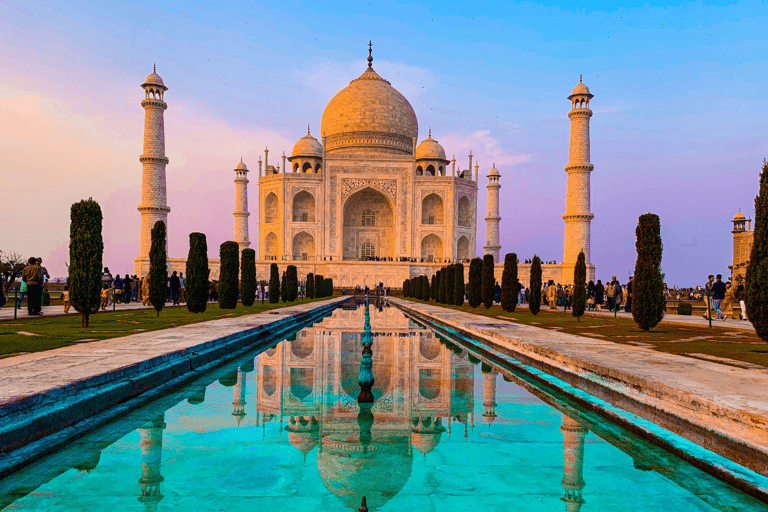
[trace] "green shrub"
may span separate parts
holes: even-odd
[[[433,274],[431,280],[430,293],[431,299],[436,301],[437,297],[437,274]]]
[[[101,279],[103,250],[102,227],[102,212],[98,203],[89,198],[72,205],[70,214],[69,272],[67,281],[70,292],[70,301],[75,310],[81,313],[81,327],[88,327],[90,315],[96,313],[100,306]]]
[[[464,267],[462,263],[457,263],[454,267],[454,275],[455,279],[454,284],[453,304],[457,306],[463,305],[464,301],[465,290],[464,271]]]
[[[323,285],[324,276],[319,274],[315,274],[315,293],[317,298],[325,297],[325,291]]]
[[[677,314],[680,315],[685,315],[689,316],[692,315],[693,309],[693,307],[691,303],[687,302],[680,302],[678,305],[677,310]]]
[[[455,284],[456,280],[455,273],[455,265],[452,264],[447,266],[446,279],[446,285],[445,304],[452,305],[455,303]]]
[[[660,268],[662,257],[662,242],[660,234],[660,221],[658,215],[648,213],[640,216],[636,230],[636,244],[637,258],[631,294],[632,314],[635,322],[641,330],[647,331],[656,326],[663,319],[665,305],[664,294],[664,276]]]
[[[482,281],[482,302],[486,309],[490,308],[493,304],[495,291],[494,289],[496,281],[495,282],[494,267],[494,259],[492,254],[486,254],[483,258]]]
[[[309,273],[306,278],[306,294],[307,298],[311,299],[315,299],[314,275],[313,273]]]
[[[151,231],[150,266],[149,279],[150,283],[149,290],[149,298],[158,316],[164,305],[167,298],[167,284],[168,282],[166,240],[166,226],[163,221],[157,220]]]
[[[295,302],[298,297],[298,284],[297,267],[294,265],[288,265],[286,270],[287,288],[287,294],[288,302]]]
[[[270,265],[269,297],[270,303],[275,304],[279,302],[280,298],[280,282],[278,266],[275,262]]]
[[[501,299],[500,304],[503,310],[509,312],[514,312],[516,308],[519,288],[518,273],[518,259],[515,253],[506,253],[505,258],[504,267],[502,276],[501,291]]]
[[[238,297],[239,257],[239,245],[233,241],[228,241],[220,244],[220,264],[219,287],[219,303],[220,309],[235,309],[237,304]]]
[[[413,279],[414,283],[414,294],[413,292],[414,298],[419,300],[423,299],[423,289],[422,276],[418,276]]]
[[[241,288],[240,292],[242,304],[248,307],[252,306],[255,300],[256,294],[256,287],[255,250],[247,248],[242,250],[241,263]]]
[[[193,313],[203,313],[206,309],[210,290],[209,279],[210,272],[208,260],[206,234],[194,232],[189,235],[190,245],[186,266],[186,288],[187,310]]]
[[[534,255],[530,268],[529,293],[529,307],[531,314],[536,315],[540,311],[541,301],[542,279],[541,259],[536,255]]]
[[[482,286],[483,264],[483,259],[476,257],[471,260],[469,272],[468,295],[468,300],[470,307],[475,308],[479,306],[482,302]]]
[[[286,303],[288,299],[288,282],[286,276],[286,272],[284,271],[281,276],[280,293],[280,298],[283,303]]]

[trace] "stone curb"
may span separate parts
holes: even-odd
[[[160,388],[163,393],[198,376],[200,371],[217,366],[240,355],[244,352],[275,342],[278,338],[315,321],[329,313],[345,298],[280,309],[279,319],[179,350],[173,351],[113,370],[74,381],[64,386],[57,387],[29,396],[15,397],[0,403],[0,477],[72,440],[71,435],[57,435],[68,429],[74,429],[78,437],[112,418],[104,412],[131,399],[137,405],[157,396]],[[24,457],[19,457],[21,448],[35,444]],[[99,422],[87,421],[98,415],[105,419]],[[78,428],[78,423],[88,422],[88,429]],[[165,329],[154,333],[166,333],[175,329]],[[56,439],[45,442],[49,436]],[[303,311],[308,306],[316,306]],[[252,315],[237,317],[242,319]]]

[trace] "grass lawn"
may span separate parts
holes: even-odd
[[[527,307],[519,308],[513,313],[504,312],[497,303],[488,310],[483,305],[473,309],[466,304],[460,307],[438,304],[432,301],[428,304],[464,311],[471,313],[576,335],[585,336],[618,343],[647,347],[663,352],[685,355],[704,359],[708,356],[730,359],[768,367],[768,344],[760,339],[755,332],[735,329],[702,327],[694,325],[663,323],[648,332],[641,331],[631,318],[621,317],[616,318],[597,315],[584,315],[580,322],[568,312],[550,310],[544,305],[538,315],[532,315]],[[414,299],[405,299],[415,302],[427,303]]]
[[[28,319],[23,316],[16,320],[0,322],[0,358],[22,353],[43,351],[79,343],[115,338],[143,332],[163,329],[227,317],[234,317],[262,312],[273,309],[326,299],[299,299],[292,303],[262,304],[259,300],[250,307],[245,307],[239,302],[235,310],[222,310],[217,303],[209,303],[205,312],[197,314],[190,313],[185,306],[164,307],[158,318],[154,309],[142,310],[105,311],[90,316],[90,327],[81,329],[81,315],[73,310],[66,316],[47,317]],[[20,331],[29,334],[19,334]]]

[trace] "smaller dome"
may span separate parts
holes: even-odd
[[[415,156],[416,160],[424,159],[441,160],[447,161],[444,149],[436,140],[432,139],[430,129],[430,134],[428,138],[422,141],[417,147],[415,151]]]
[[[494,162],[493,167],[489,172],[488,177],[500,177],[500,173],[499,172],[495,167],[495,163]]]
[[[164,82],[160,76],[156,72],[156,67],[153,67],[153,72],[147,76],[143,85],[158,85],[165,88]]]
[[[311,135],[308,128],[307,135],[301,138],[294,146],[292,152],[292,157],[302,156],[309,157],[317,157],[322,158],[323,154],[323,146],[318,140]]]
[[[238,170],[242,170],[246,171],[248,170],[246,165],[243,163],[242,158],[240,162],[239,162],[235,168],[236,172]]]
[[[746,216],[741,212],[740,211],[734,216],[733,220],[734,222],[737,221],[742,221],[746,220]]]
[[[574,88],[571,95],[567,98],[570,99],[574,96],[579,95],[586,95],[590,98],[594,97],[590,92],[587,86],[583,84],[581,74],[580,76],[580,80],[578,84]]]

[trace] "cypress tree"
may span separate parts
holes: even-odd
[[[205,234],[201,233],[190,233],[190,246],[186,266],[186,284],[187,306],[189,312],[196,313],[200,313],[206,310],[210,287],[208,281],[210,273],[207,250],[207,243]]]
[[[408,285],[408,279],[407,279],[403,281],[403,284],[402,289],[403,297],[408,297],[408,289],[407,291]]]
[[[276,263],[272,263],[270,267],[269,295],[270,303],[274,304],[279,302],[280,282],[278,267]]]
[[[468,299],[470,307],[475,308],[479,306],[482,302],[482,284],[483,264],[483,260],[477,257],[476,257],[471,260],[469,274]]]
[[[423,300],[429,302],[431,297],[431,291],[430,282],[428,277],[424,276],[423,279],[423,293],[422,291]]]
[[[464,303],[465,288],[464,273],[464,267],[462,263],[458,263],[453,267],[455,268],[454,272],[455,276],[454,287],[453,304],[457,306],[462,306]]]
[[[220,265],[219,288],[219,303],[220,309],[235,309],[237,304],[238,294],[239,260],[239,247],[237,243],[233,241],[228,241],[220,244]]]
[[[504,267],[502,276],[501,291],[501,299],[500,303],[503,310],[509,312],[514,312],[516,308],[519,288],[518,273],[518,259],[515,253],[506,253],[505,258]]]
[[[529,303],[529,308],[532,314],[535,315],[540,311],[541,301],[542,278],[541,261],[537,255],[534,255],[530,268]]]
[[[280,293],[280,298],[284,304],[288,299],[288,284],[286,276],[286,272],[284,271],[281,278]]]
[[[455,272],[455,266],[452,264],[447,266],[446,279],[446,289],[444,299],[444,303],[452,306],[455,302],[454,293],[456,279]]]
[[[482,281],[481,289],[482,287],[482,302],[487,309],[493,305],[494,299],[494,288],[495,284],[494,267],[494,259],[492,254],[486,254],[483,258]]]
[[[435,275],[435,282],[434,299],[438,304],[441,303],[441,292],[440,292],[442,284],[443,274],[443,270],[439,269]]]
[[[765,161],[761,172],[759,192],[755,200],[755,223],[753,244],[750,255],[750,261],[746,271],[746,303],[747,317],[753,325],[758,336],[764,341],[768,341],[768,162]]]
[[[325,297],[323,285],[323,281],[324,277],[323,276],[319,274],[315,274],[315,291],[316,297],[321,297],[319,298]]]
[[[166,302],[168,277],[167,268],[166,233],[166,226],[164,222],[157,220],[151,231],[150,266],[149,281],[150,281],[149,292],[149,297],[150,301],[157,313],[158,317]]]
[[[413,294],[415,299],[421,300],[423,297],[423,288],[422,279],[421,281],[422,276],[418,276],[414,278],[414,292]]]
[[[311,299],[315,298],[314,275],[313,273],[309,273],[306,278],[306,294],[307,298]]]
[[[664,276],[660,268],[662,257],[662,242],[660,234],[660,221],[658,215],[648,213],[640,216],[636,230],[636,244],[637,258],[634,275],[634,281],[631,292],[632,296],[632,314],[635,322],[641,330],[648,331],[657,325],[663,317],[665,304],[664,298],[663,283]]]
[[[447,304],[447,292],[448,270],[448,266],[442,268],[441,273],[441,280],[439,292],[439,300],[441,304]]]
[[[102,210],[97,202],[90,198],[72,205],[70,215],[69,273],[67,283],[69,287],[71,304],[81,315],[81,327],[89,327],[89,316],[98,311],[100,304],[102,260],[103,254],[102,223]]]
[[[248,248],[242,250],[241,265],[241,300],[243,305],[249,307],[253,305],[256,295],[256,280],[255,257],[255,250]]]
[[[430,292],[430,296],[432,300],[436,300],[437,298],[437,283],[438,281],[437,274],[433,274],[431,281]]]
[[[572,314],[579,322],[586,309],[586,268],[585,255],[582,249],[578,256],[574,272],[574,279]],[[659,298],[664,299],[661,294]]]
[[[323,281],[325,281],[325,285],[326,289],[325,296],[328,297],[332,297],[333,295],[333,279],[331,278],[327,278]]]
[[[295,302],[298,297],[298,284],[297,267],[294,265],[288,265],[286,272],[287,281],[287,294],[289,302]]]

